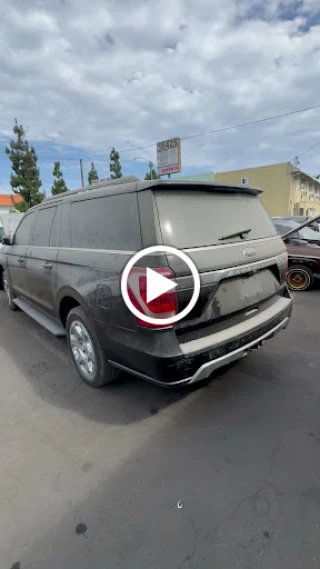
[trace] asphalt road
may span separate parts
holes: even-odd
[[[320,331],[319,309],[320,294],[318,290],[295,295],[294,315],[289,329],[212,381],[208,386],[195,390],[165,390],[125,376],[117,383],[97,392],[83,385],[70,365],[65,341],[53,338],[21,312],[12,313],[6,308],[4,294],[0,296],[0,569],[306,569],[320,567]]]

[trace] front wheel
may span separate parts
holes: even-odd
[[[14,299],[14,295],[11,286],[10,281],[9,281],[5,270],[2,274],[2,280],[3,288],[5,292],[8,304],[8,306],[12,311],[16,311],[18,308],[14,302],[13,299]]]
[[[85,314],[81,307],[76,307],[69,312],[66,325],[68,343],[72,360],[79,374],[85,383],[92,387],[97,388],[101,387],[114,380],[118,377],[119,371],[111,366],[107,360],[92,324]]]
[[[314,277],[313,273],[309,267],[305,265],[301,264],[290,265],[287,274],[287,281],[289,289],[293,291],[305,291],[312,287],[314,283]]]

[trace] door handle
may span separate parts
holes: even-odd
[[[22,264],[23,262],[24,264],[25,259],[21,257],[19,259],[18,257],[18,262]]]
[[[48,270],[52,269],[53,266],[52,263],[48,262],[44,262],[42,265],[43,268]]]

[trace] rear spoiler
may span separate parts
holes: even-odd
[[[296,232],[305,227],[309,226],[312,222],[316,222],[320,223],[320,215],[308,220],[296,228],[293,229],[281,236],[283,238],[281,239],[286,239],[288,237],[292,234]],[[319,236],[320,238],[320,233]]]

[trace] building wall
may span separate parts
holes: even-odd
[[[299,172],[293,175],[292,189],[293,187],[292,196],[292,207],[294,215],[308,215],[312,217],[320,214],[320,181],[312,179],[303,172]]]
[[[13,210],[13,206],[9,207],[10,206],[0,206],[0,213],[8,213],[12,211]]]
[[[208,172],[206,173],[198,174],[186,176],[183,176],[175,179],[187,180],[192,181],[202,181],[213,182],[214,180],[214,173],[212,172]]]
[[[291,214],[290,205],[290,187],[291,181],[290,164],[287,162],[278,164],[271,165],[253,168],[248,168],[234,171],[215,173],[214,180],[217,183],[229,183],[237,185],[241,185],[243,177],[248,179],[247,185],[259,188],[263,191],[260,198],[264,205],[270,216],[285,216]]]

